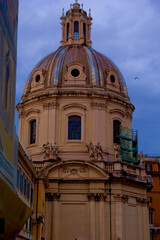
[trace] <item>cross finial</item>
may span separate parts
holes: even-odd
[[[62,10],[62,16],[64,16],[64,7]]]
[[[76,4],[78,1],[79,0],[75,0]]]
[[[91,17],[91,9],[89,9],[89,17]]]

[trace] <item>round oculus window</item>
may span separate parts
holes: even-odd
[[[111,82],[114,83],[115,83],[115,77],[116,76],[112,75],[110,77]]]
[[[78,69],[74,69],[71,71],[71,75],[74,77],[78,77],[80,75],[80,71]]]
[[[35,80],[37,84],[40,80],[40,75],[38,75],[40,74],[36,75]]]

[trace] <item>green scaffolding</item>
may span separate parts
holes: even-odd
[[[119,138],[118,142],[119,142],[120,148],[120,152],[123,161],[132,162],[137,162],[138,160],[138,136],[137,131],[133,131],[133,130],[126,127],[120,125],[119,128],[118,133],[119,133],[117,137]]]

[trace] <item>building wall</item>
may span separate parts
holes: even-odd
[[[0,239],[4,240],[14,240],[31,214],[32,210],[30,203],[21,193],[17,192],[16,184],[17,182],[17,164],[18,158],[21,159],[21,164],[24,172],[28,168],[24,165],[25,161],[25,154],[18,154],[18,138],[15,133],[14,119],[15,109],[15,99],[16,77],[17,44],[17,35],[18,13],[18,0],[1,0],[0,3],[0,191],[0,222],[1,228],[0,235]],[[32,164],[29,168],[29,172],[28,175],[33,174],[33,169]],[[34,181],[31,176],[30,182]]]
[[[152,221],[150,217],[150,229],[152,237],[151,240],[159,240],[160,238],[160,197],[160,157],[148,157],[147,154],[144,158],[146,169],[147,174],[152,176],[153,182],[153,186],[152,190],[148,193],[148,196],[150,200],[149,209],[149,211],[152,216]]]
[[[34,193],[34,187],[36,176],[36,172],[30,161],[28,157],[24,151],[22,147],[19,142],[18,154],[18,158],[17,175],[17,193],[19,197],[28,207],[32,211],[33,211]],[[26,220],[25,224],[22,229],[19,233],[17,238],[16,239],[16,240],[23,239],[25,238],[30,240],[34,239],[33,230],[33,223],[32,216],[31,214],[27,220]]]
[[[0,168],[0,177],[15,190],[16,186],[16,168],[17,164],[18,144],[18,139],[15,134],[14,127],[15,100],[16,75],[16,69],[17,47],[17,34],[18,12],[18,0],[13,1],[11,0],[2,0],[0,3],[0,159],[1,163]]]

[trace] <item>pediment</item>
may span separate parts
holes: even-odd
[[[58,165],[50,167],[48,170],[48,179],[52,179],[71,180],[107,180],[109,179],[109,175],[107,174],[101,169],[97,166],[92,165],[91,163],[72,162],[68,162],[66,163],[58,164]]]

